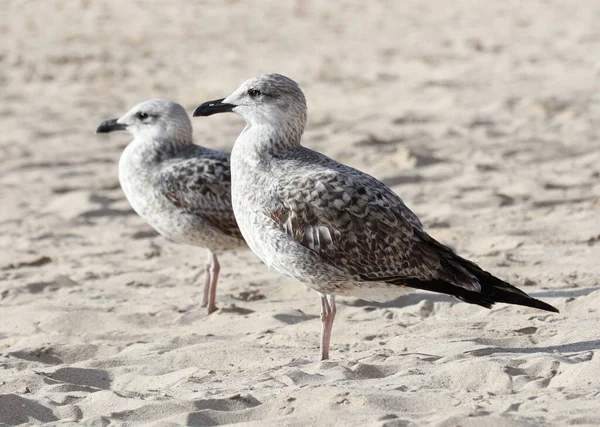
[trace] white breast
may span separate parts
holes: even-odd
[[[119,163],[119,179],[121,187],[127,199],[136,213],[146,219],[151,213],[151,203],[152,199],[150,190],[152,185],[147,178],[147,172],[143,164],[142,154],[135,140],[126,147],[121,156]]]

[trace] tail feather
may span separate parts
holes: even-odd
[[[450,248],[438,242],[426,233],[421,231],[420,236],[428,254],[438,259],[441,264],[439,279],[423,280],[415,278],[397,277],[392,277],[382,280],[388,283],[451,295],[463,301],[489,308],[498,302],[525,306],[558,313],[558,309],[546,303],[531,297],[519,289],[483,270],[476,264],[458,255]]]
[[[490,309],[494,303],[506,303],[530,307],[553,312],[560,312],[555,307],[531,297],[524,292],[506,282],[499,279],[487,272],[480,269],[473,264],[476,268],[468,268],[473,275],[477,278],[481,286],[481,290],[478,292],[472,291],[439,279],[435,279],[427,281],[412,278],[408,279],[393,279],[388,281],[388,283],[412,287],[419,289],[452,295],[465,302],[482,306]]]
[[[473,272],[482,284],[482,292],[484,292],[488,289],[491,297],[497,302],[520,305],[544,310],[554,312],[559,312],[559,310],[552,306],[544,302],[531,297],[521,290],[498,278],[486,271],[482,270],[477,267],[479,273]]]

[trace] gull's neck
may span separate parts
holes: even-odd
[[[163,136],[156,136],[156,135],[149,139],[142,136],[137,136],[131,144],[134,149],[142,155],[143,160],[152,163],[159,162],[173,157],[193,145],[192,137],[181,134],[175,134],[167,137]]]
[[[260,157],[272,157],[294,148],[301,146],[301,140],[304,129],[303,125],[296,124],[292,123],[285,126],[276,126],[271,123],[266,123],[256,124],[248,123],[238,138],[234,149],[239,146],[246,155],[252,155]]]

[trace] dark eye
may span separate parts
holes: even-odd
[[[137,116],[140,120],[143,120],[147,118],[148,116],[148,114],[144,112],[139,112],[138,111]]]
[[[249,90],[248,91],[248,95],[253,98],[259,97],[261,94],[261,92],[259,90],[255,89],[251,89]]]

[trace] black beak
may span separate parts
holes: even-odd
[[[193,117],[204,116],[208,116],[219,113],[230,112],[237,106],[235,105],[221,102],[226,98],[222,98],[217,100],[205,102],[196,108],[193,113]]]
[[[127,126],[123,124],[117,123],[117,119],[111,119],[113,120],[108,120],[103,122],[97,127],[96,132],[97,133],[107,133],[115,131],[121,131],[126,130]]]

